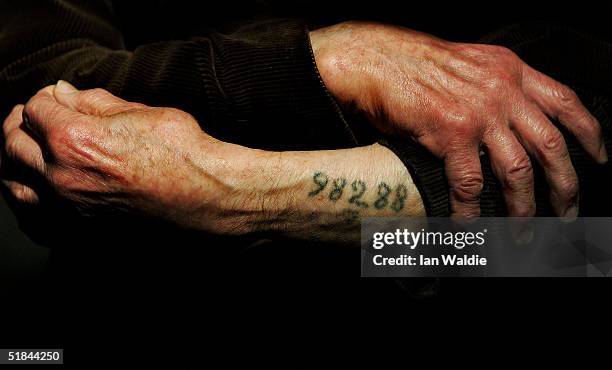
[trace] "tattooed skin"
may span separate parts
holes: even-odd
[[[408,193],[407,185],[401,183],[392,188],[388,183],[380,182],[371,186],[361,179],[356,179],[352,181],[350,187],[346,187],[348,183],[347,179],[342,177],[330,179],[329,175],[321,171],[317,171],[312,175],[313,189],[308,193],[308,197],[314,197],[322,193],[328,194],[327,199],[332,202],[345,202],[348,207],[343,212],[348,224],[358,221],[360,215],[359,210],[372,207],[377,210],[391,209],[395,212],[399,212],[404,208]]]
[[[347,225],[351,225],[354,224],[359,221],[359,217],[360,217],[359,213],[360,212],[353,209],[345,209],[343,213],[343,215]]]

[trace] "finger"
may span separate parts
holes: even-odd
[[[527,151],[538,160],[544,171],[551,190],[550,199],[553,209],[557,215],[568,218],[574,218],[578,212],[578,179],[574,169],[562,134],[548,119],[540,109],[532,103],[525,101],[522,110],[516,114],[511,123],[511,127],[515,130],[521,142]]]
[[[483,185],[483,176],[481,170],[479,157],[477,148],[470,149],[456,150],[451,152],[446,156],[445,163],[445,168],[450,187],[450,199],[452,215],[462,217],[472,218],[480,216],[480,196]]]
[[[534,216],[536,207],[534,189],[533,169],[528,155],[514,134],[505,125],[501,132],[486,137],[484,142],[487,147],[491,162],[493,171],[501,184],[504,197],[507,207],[509,216],[520,217]]]
[[[577,95],[572,89],[537,71],[529,67],[526,70],[524,78],[524,90],[528,97],[534,100],[539,107],[549,116],[556,119],[574,135],[589,154],[593,158],[600,163],[606,163],[608,158],[599,122],[584,106]]]
[[[53,94],[53,90],[47,88],[41,90],[28,101],[23,109],[23,121],[26,127],[41,139],[46,140],[53,131],[60,132],[69,125],[82,119],[82,115],[69,109],[58,103]]]
[[[34,205],[39,203],[39,197],[37,193],[34,189],[27,185],[23,183],[17,181],[11,180],[4,180],[4,179],[0,182],[6,187],[10,194],[18,203],[23,204]]]
[[[4,144],[4,151],[8,159],[12,161],[12,163],[26,166],[29,169],[42,175],[45,170],[45,164],[42,149],[37,141],[21,127],[18,127],[9,132]]]
[[[54,93],[55,97],[59,103],[73,110],[87,115],[106,116],[117,114],[140,105],[141,104],[130,103],[120,98],[113,95],[107,91],[102,89],[79,90],[69,83],[61,80],[57,84]]]
[[[22,117],[23,105],[15,105],[9,114],[3,122],[2,128],[4,133],[0,139],[0,143],[4,149],[6,142],[6,138],[9,133],[23,122]],[[6,171],[6,160],[4,150],[0,152],[0,177],[4,175]]]
[[[23,121],[23,117],[22,117],[24,105],[20,104],[14,107],[6,118],[3,123],[3,130],[4,138],[8,137],[8,133],[19,126]]]
[[[4,149],[6,143],[6,138],[8,133],[20,125],[23,121],[22,119],[23,105],[15,105],[9,114],[3,122],[2,128],[3,130],[3,135],[0,139],[0,143]],[[4,174],[6,170],[6,158],[4,158],[5,154],[0,151],[0,177]]]

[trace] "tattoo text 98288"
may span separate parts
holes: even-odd
[[[377,186],[374,198],[369,201],[367,199],[368,186],[364,181],[357,179],[350,183],[350,188],[346,191],[350,192],[350,196],[344,197],[350,206],[362,209],[366,209],[372,207],[377,210],[382,210],[389,208],[397,213],[403,209],[408,195],[408,190],[405,184],[399,184],[394,188],[384,182],[380,182]],[[323,192],[328,195],[329,201],[336,202],[342,200],[349,181],[342,177],[331,179],[328,175],[323,172],[315,172],[312,178],[315,186],[313,190],[308,193],[308,197],[313,197]]]

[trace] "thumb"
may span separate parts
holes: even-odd
[[[89,115],[103,116],[107,116],[119,113],[131,108],[133,108],[133,104],[115,96],[103,89],[79,90],[66,81],[61,80],[56,84],[53,95],[58,102],[74,111]]]

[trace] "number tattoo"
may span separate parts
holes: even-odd
[[[344,186],[345,188],[347,181],[343,178],[333,179],[333,188],[329,195],[329,199],[333,201],[336,201],[341,198],[343,192]]]
[[[383,182],[379,184],[378,189],[378,197],[376,201],[374,203],[375,208],[380,209],[382,209],[386,207],[388,203],[388,197],[392,190],[386,183]]]
[[[388,207],[395,212],[399,212],[405,207],[405,203],[408,198],[408,188],[403,184],[399,184],[394,190],[386,182],[380,182],[378,186],[377,196],[373,204],[376,209],[381,210]],[[363,181],[358,179],[351,182],[351,187],[352,193],[348,200],[348,203],[362,209],[369,208],[369,204],[363,199],[367,191],[367,184]],[[342,198],[348,180],[344,178],[335,178],[331,183],[331,189],[327,198],[335,203]],[[322,172],[315,172],[312,179],[315,185],[315,189],[309,192],[308,196],[312,197],[317,195],[324,191],[331,180],[328,175]]]
[[[313,177],[313,181],[317,186],[317,188],[307,194],[311,197],[316,195],[320,193],[325,188],[328,183],[329,179],[327,175],[321,172],[316,172]]]
[[[396,191],[396,195],[395,199],[391,205],[391,209],[397,212],[401,211],[404,207],[404,203],[407,197],[407,191],[408,191],[405,185],[401,184],[397,186]]]
[[[349,199],[349,203],[355,204],[357,207],[364,208],[368,208],[368,204],[365,202],[361,200],[361,198],[364,194],[366,191],[366,183],[360,180],[355,180],[352,184],[352,189],[355,194],[351,197]]]

